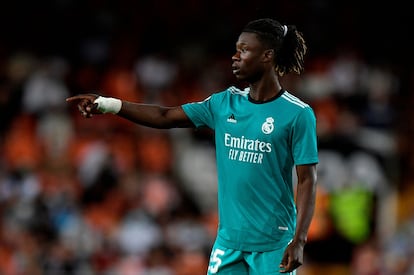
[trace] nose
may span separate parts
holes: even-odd
[[[232,61],[236,61],[240,59],[240,54],[241,53],[237,52],[232,56]]]

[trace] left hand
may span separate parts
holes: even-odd
[[[303,264],[303,260],[304,244],[296,241],[292,241],[287,247],[285,251],[281,262],[279,266],[280,268],[279,272],[282,273],[288,273],[293,271]]]

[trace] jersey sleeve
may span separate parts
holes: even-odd
[[[214,130],[214,124],[215,119],[214,115],[214,111],[217,94],[213,94],[202,101],[183,104],[182,107],[184,111],[189,118],[197,128],[204,127],[208,127]]]
[[[311,164],[318,163],[317,133],[316,130],[316,118],[313,111],[310,107],[306,107],[299,113],[297,117],[293,126],[292,139],[292,152],[294,160],[295,165]]]

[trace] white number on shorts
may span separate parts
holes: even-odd
[[[222,261],[220,258],[220,256],[224,255],[225,252],[223,250],[216,248],[212,253],[212,254],[210,258],[210,264],[208,268],[210,273],[215,273],[218,271],[220,264],[221,266]]]

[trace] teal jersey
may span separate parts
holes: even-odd
[[[215,131],[216,156],[218,179],[218,202],[219,222],[217,238],[218,243],[229,248],[245,251],[265,251],[274,250],[283,246],[293,238],[296,225],[296,208],[294,200],[292,177],[292,170],[295,165],[318,163],[316,128],[316,118],[311,107],[287,91],[283,90],[273,99],[264,103],[256,103],[249,98],[249,88],[242,90],[231,86],[226,90],[212,95],[201,102],[184,104],[182,108],[186,114],[196,127],[209,127]]]

